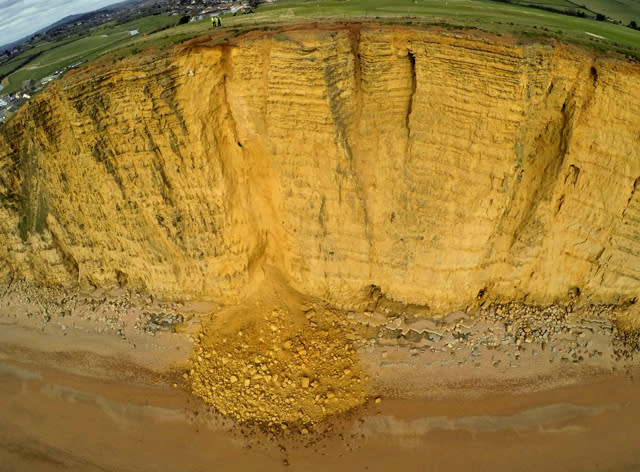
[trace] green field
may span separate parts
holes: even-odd
[[[259,13],[246,20],[257,27],[261,24],[303,21],[318,19],[349,21],[359,19],[421,25],[439,24],[451,27],[476,28],[501,34],[508,33],[525,38],[541,36],[551,36],[564,41],[597,49],[602,51],[615,50],[640,59],[640,31],[611,23],[565,15],[518,5],[482,0],[360,0],[290,1],[284,0],[260,8]],[[241,26],[234,21],[246,21],[242,19],[228,21],[227,25]],[[547,0],[559,4],[566,4],[566,0]],[[597,0],[603,2],[616,0]]]
[[[613,19],[622,21],[625,25],[632,21],[636,21],[636,23],[640,25],[640,0],[577,0],[577,2],[596,12],[601,13]]]
[[[159,15],[140,19],[118,26],[108,24],[93,29],[87,37],[55,43],[42,43],[0,67],[0,75],[14,69],[34,54],[40,54],[8,77],[3,83],[5,89],[1,92],[8,93],[19,89],[24,81],[30,79],[39,80],[70,64],[107,57],[120,58],[152,47],[156,48],[174,44],[209,33],[217,33],[217,42],[256,28],[273,28],[306,21],[373,21],[383,23],[411,24],[421,26],[439,25],[449,28],[475,28],[500,34],[512,34],[528,41],[547,36],[601,51],[605,53],[615,51],[640,60],[640,32],[614,23],[565,15],[522,5],[483,0],[281,0],[275,3],[262,5],[254,14],[223,17],[223,29],[212,29],[209,19],[174,27],[179,18]],[[536,4],[559,9],[579,9],[580,5],[624,22],[640,10],[640,0],[512,0],[516,2]],[[132,37],[127,32],[135,28],[142,34]]]
[[[229,31],[229,36],[256,28],[274,28],[278,26],[307,21],[375,21],[379,22],[421,25],[444,25],[448,27],[476,28],[501,34],[508,33],[525,38],[549,36],[568,42],[603,51],[617,51],[640,60],[640,31],[608,22],[570,16],[522,6],[485,0],[323,0],[317,1],[281,0],[276,3],[263,5],[252,15],[225,18],[223,31]],[[213,32],[208,21],[204,20],[168,30],[138,41],[135,47],[157,46]],[[539,0],[557,4],[567,5],[566,0]],[[597,0],[604,2],[617,0]]]
[[[89,36],[77,39],[73,38],[55,43],[41,42],[31,49],[0,66],[0,76],[14,69],[16,65],[37,54],[40,54],[22,67],[8,76],[2,84],[5,88],[2,93],[11,93],[20,89],[23,82],[30,79],[39,80],[50,75],[66,66],[80,62],[90,61],[99,57],[110,50],[135,41],[137,37],[129,34],[129,30],[138,30],[140,37],[167,26],[174,26],[179,18],[163,15],[157,15],[143,18],[119,25],[108,24],[92,29]]]
[[[580,12],[588,16],[593,16],[593,13],[581,3],[579,5],[568,0],[514,0],[509,3],[512,3],[524,6],[531,6],[548,8],[552,8],[561,11],[569,11]]]
[[[640,25],[640,0],[500,0],[508,3],[512,3],[524,6],[531,6],[545,8],[551,8],[560,11],[570,11],[574,13],[582,13],[589,17],[593,17],[600,14],[615,21],[620,21],[623,25],[627,25],[633,20]]]

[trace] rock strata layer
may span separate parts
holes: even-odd
[[[637,297],[640,281],[640,94],[640,67],[555,44],[518,44],[505,38],[377,26],[338,26],[253,34],[222,44],[193,43],[158,57],[147,54],[114,63],[96,64],[54,83],[0,130],[0,276],[65,287],[130,287],[170,298],[197,298],[228,302],[242,300],[269,267],[275,267],[296,290],[347,308],[362,309],[373,289],[400,303],[426,305],[441,313],[471,303],[479,297],[545,303],[582,295],[595,302],[618,303]]]

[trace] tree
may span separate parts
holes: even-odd
[[[181,17],[178,23],[180,25],[189,23],[190,19],[190,16],[186,15]]]
[[[632,22],[631,20],[628,26],[633,29],[639,29],[637,24],[636,21],[632,20]]]
[[[38,84],[36,83],[38,82],[33,79],[30,79],[23,81],[22,86],[24,92],[30,94],[34,93],[36,90]]]

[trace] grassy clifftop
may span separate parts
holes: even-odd
[[[488,0],[283,0],[261,6],[253,15],[223,16],[223,28],[213,30],[208,19],[177,26],[178,18],[174,16],[159,15],[143,18],[121,25],[109,24],[92,29],[88,36],[52,43],[44,42],[0,66],[0,77],[6,76],[2,82],[4,94],[18,91],[26,80],[40,80],[73,64],[108,57],[120,58],[148,48],[163,47],[213,32],[219,33],[218,41],[255,28],[278,27],[294,23],[313,21],[367,21],[419,25],[441,25],[452,28],[476,28],[500,34],[512,34],[526,38],[553,37],[560,40],[597,49],[604,52],[614,51],[640,59],[640,32],[610,21],[599,21],[556,13],[529,6],[540,6],[565,11],[573,8],[584,13],[603,12],[607,17],[628,23],[636,12],[640,24],[640,7],[635,8],[633,2],[625,8],[609,0],[591,0],[584,5],[578,5],[568,0],[547,0],[539,1],[515,0],[505,3]],[[140,34],[133,36],[129,35],[129,30],[138,30]]]

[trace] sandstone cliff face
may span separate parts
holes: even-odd
[[[229,302],[243,297],[267,266],[276,266],[299,291],[350,306],[356,305],[374,284],[390,299],[446,310],[466,305],[483,292],[494,298],[546,302],[565,298],[576,287],[594,301],[620,302],[637,296],[640,285],[640,73],[640,67],[558,46],[510,44],[505,40],[370,26],[361,28],[307,29],[244,37],[226,45],[191,45],[159,59],[138,57],[112,65],[95,66],[60,81],[31,102],[0,134],[0,273],[48,284],[91,286],[127,285],[167,297],[206,298]]]

